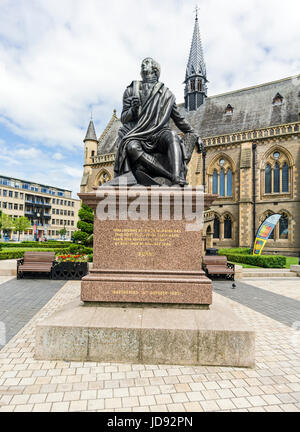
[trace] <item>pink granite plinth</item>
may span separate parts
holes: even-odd
[[[212,201],[213,196],[204,195],[201,191],[190,188],[187,192],[180,188],[158,188],[154,191],[157,195],[153,201],[153,188],[115,188],[116,196],[111,198],[111,202],[116,199],[117,206],[116,214],[117,220],[99,220],[96,215],[96,210],[98,203],[105,198],[106,189],[104,185],[101,189],[102,195],[97,191],[79,195],[83,202],[95,209],[94,236],[94,253],[93,270],[82,279],[81,294],[81,300],[85,302],[122,303],[149,303],[189,305],[210,305],[212,301],[212,284],[201,269],[202,241],[202,230],[191,231],[187,230],[187,226],[191,221],[186,220],[182,211],[183,217],[178,221],[174,207],[180,197],[183,203],[185,198],[184,194],[189,193],[188,198],[194,203],[204,197],[206,206]],[[120,212],[120,203],[125,201],[127,208],[133,203],[137,195],[144,204],[148,204],[147,220],[118,220]],[[165,220],[162,210],[163,200],[171,191],[169,220]],[[157,221],[152,219],[154,205],[158,215]],[[107,188],[107,194],[112,189]]]

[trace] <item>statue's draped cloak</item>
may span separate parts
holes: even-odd
[[[127,88],[124,93],[123,100],[123,109],[121,119],[123,126],[119,129],[118,146],[115,162],[115,177],[131,171],[130,163],[127,154],[126,147],[129,142],[136,139],[140,142],[147,153],[154,153],[160,134],[166,130],[170,130],[169,122],[172,117],[176,124],[183,132],[193,132],[189,125],[179,113],[175,101],[175,97],[171,92],[164,84],[159,82],[155,84],[149,96],[140,107],[138,113],[134,112],[131,107],[131,101],[133,97],[139,97],[139,93],[140,81],[134,81]]]

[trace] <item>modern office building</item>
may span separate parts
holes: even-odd
[[[66,233],[65,238],[70,239],[77,228],[78,214],[80,206],[80,200],[72,198],[72,191],[66,190],[51,186],[0,175],[0,210],[4,213],[16,218],[21,216],[25,216],[30,220],[32,228],[20,234],[20,239],[31,240],[37,237],[51,239],[61,239],[60,230],[66,228]],[[8,236],[12,239],[18,239],[18,233],[10,229]]]

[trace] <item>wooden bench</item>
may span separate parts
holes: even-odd
[[[228,263],[226,256],[203,256],[203,269],[208,277],[212,278],[215,277],[222,278],[222,277],[230,280],[234,280],[235,268],[234,264]]]
[[[19,279],[24,276],[24,273],[49,273],[49,278],[51,278],[52,267],[55,260],[55,252],[36,252],[26,251],[24,254],[24,258],[17,260],[17,278]]]

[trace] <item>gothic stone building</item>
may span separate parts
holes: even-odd
[[[185,78],[185,102],[178,107],[201,137],[206,146],[206,157],[194,153],[188,168],[188,182],[193,186],[204,184],[206,192],[218,195],[210,210],[205,215],[204,236],[206,240],[206,246],[225,247],[250,247],[255,233],[260,223],[273,213],[281,213],[282,217],[266,245],[265,252],[298,255],[300,250],[300,109],[300,75],[214,96],[207,96],[207,78],[197,16]],[[121,123],[114,110],[113,116],[98,140],[92,120],[89,125],[85,139],[84,171],[81,184],[81,192],[86,192],[112,179],[117,135]]]

